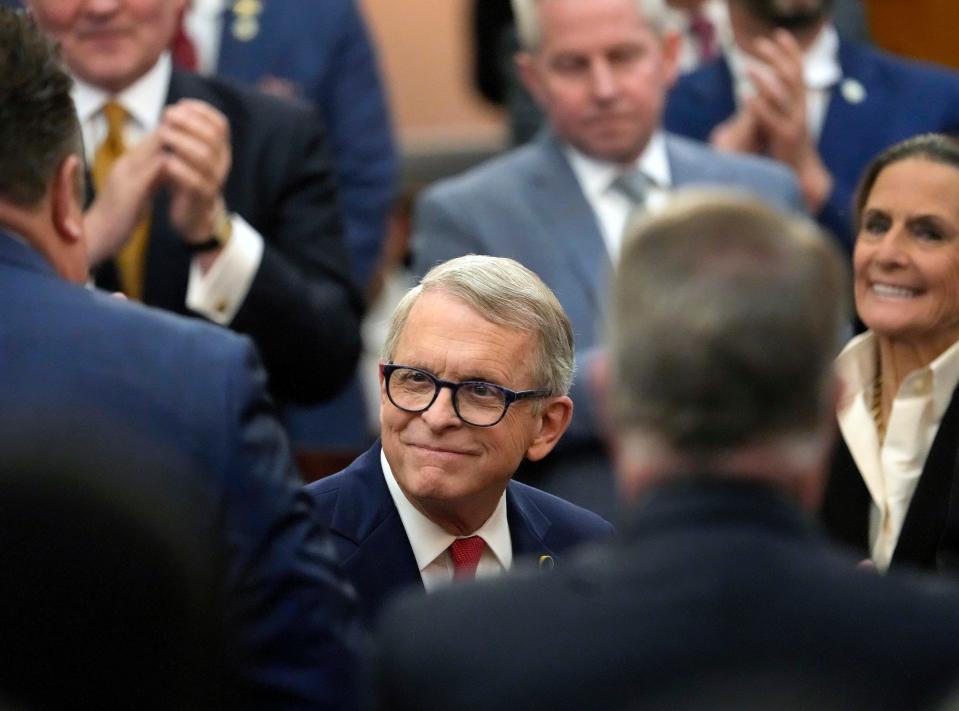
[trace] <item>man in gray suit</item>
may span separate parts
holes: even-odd
[[[665,94],[676,74],[680,38],[663,0],[512,0],[522,47],[516,61],[522,79],[548,118],[548,127],[531,143],[428,190],[417,205],[413,240],[414,270],[419,277],[436,263],[468,253],[513,257],[535,272],[552,288],[569,315],[574,328],[580,372],[571,392],[577,408],[565,443],[526,476],[555,493],[609,516],[615,509],[611,470],[600,442],[597,423],[586,382],[598,342],[608,275],[618,256],[620,237],[629,218],[638,209],[655,209],[674,189],[693,184],[714,184],[745,189],[781,207],[802,209],[798,189],[787,169],[759,158],[718,154],[703,145],[663,133],[659,128]]]

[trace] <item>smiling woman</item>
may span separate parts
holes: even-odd
[[[897,144],[876,158],[865,173],[855,205],[859,224],[853,259],[856,309],[868,331],[851,341],[836,362],[844,388],[838,409],[841,438],[823,508],[825,524],[840,539],[861,549],[881,569],[905,564],[959,575],[959,474],[956,470],[959,445],[959,399],[954,392],[959,382],[959,142],[943,135],[927,134]]]

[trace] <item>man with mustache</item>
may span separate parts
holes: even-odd
[[[894,57],[841,37],[831,20],[832,0],[727,0],[734,43],[724,48],[724,55],[679,80],[670,93],[663,122],[670,131],[710,143],[720,150],[767,155],[790,166],[798,179],[808,211],[851,252],[853,238],[851,208],[854,188],[868,162],[882,149],[921,132],[955,133],[959,126],[959,74]]]

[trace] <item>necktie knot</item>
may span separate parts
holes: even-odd
[[[114,154],[110,157],[114,159],[124,152],[124,143],[123,134],[127,118],[127,113],[123,106],[118,103],[113,101],[109,101],[102,107],[102,111],[107,123],[107,135],[104,142]]]
[[[623,195],[634,205],[642,205],[645,201],[647,191],[650,186],[650,182],[646,176],[638,169],[623,172],[616,176],[610,184],[611,189]]]
[[[715,27],[712,22],[708,19],[701,9],[692,11],[689,17],[689,24],[690,32],[695,38],[698,45],[700,62],[703,63],[715,58],[719,53]]]
[[[457,539],[449,546],[454,570],[454,578],[474,578],[479,561],[485,548],[485,541],[479,536],[472,536],[465,538]]]

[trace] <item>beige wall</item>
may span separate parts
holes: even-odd
[[[378,45],[382,68],[389,91],[394,120],[401,143],[406,151],[459,150],[501,145],[504,134],[502,116],[473,95],[470,86],[469,12],[472,0],[361,0],[369,26]]]

